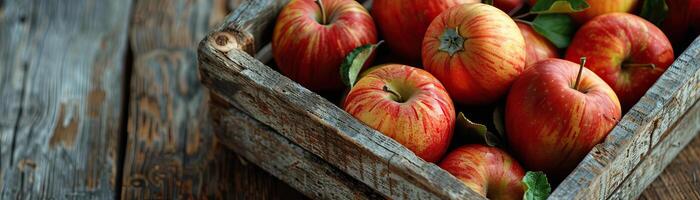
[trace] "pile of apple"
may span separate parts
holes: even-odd
[[[556,185],[567,176],[593,147],[604,139],[625,112],[637,102],[674,61],[674,48],[664,32],[673,36],[673,43],[679,50],[700,32],[700,0],[592,0],[531,0],[525,4],[524,0],[373,0],[371,13],[355,0],[292,0],[279,14],[273,34],[272,50],[277,66],[283,74],[311,90],[321,93],[346,94],[339,105],[360,121],[399,142],[425,161],[437,163],[475,191],[487,197],[497,199],[542,198],[551,190],[545,175]],[[489,127],[494,127],[501,135],[493,134],[487,126],[468,120],[463,112],[475,109],[496,107],[503,113],[494,112],[494,121]],[[453,141],[453,132],[479,134],[482,144],[453,145],[466,143]],[[389,57],[392,63],[371,67],[375,57]],[[381,37],[388,45],[387,55],[377,55],[380,41]],[[524,169],[540,172],[525,173]]]

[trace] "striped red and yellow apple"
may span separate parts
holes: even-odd
[[[367,10],[354,0],[292,0],[280,12],[273,32],[272,45],[273,56],[280,70],[283,74],[311,90],[318,92],[325,92],[338,91],[344,88],[339,75],[339,67],[348,53],[361,45],[377,43],[377,35],[374,22]]]
[[[526,68],[540,61],[545,60],[551,58],[559,58],[558,50],[549,40],[542,36],[538,33],[529,25],[522,22],[516,22],[516,23],[522,34],[525,41],[526,57]]]
[[[429,162],[437,162],[445,152],[450,142],[456,118],[454,105],[444,87],[437,79],[427,72],[421,69],[399,64],[389,64],[375,68],[360,78],[350,91],[345,98],[342,106],[347,112],[367,125],[392,138],[412,151],[421,158]]]
[[[457,102],[468,105],[477,105],[490,104],[504,97],[511,85],[524,69],[526,56],[525,42],[517,25],[507,14],[492,6],[478,3],[455,6],[440,14],[430,25],[424,39],[422,56],[425,69],[438,78],[445,86],[453,99]]]
[[[449,8],[458,5],[466,3],[477,3],[481,0],[374,0],[372,7],[372,14],[386,43],[395,54],[410,62],[420,63],[421,53],[421,43],[428,27],[435,17]]]
[[[599,16],[582,26],[573,39],[571,44],[566,53],[566,60],[575,61],[582,57],[588,57],[587,67],[598,75],[613,88],[619,98],[624,111],[630,109],[646,92],[672,63],[674,59],[673,49],[669,41],[661,30],[654,25],[640,17],[625,13],[614,13]]]
[[[545,172],[555,183],[564,179],[593,147],[604,139],[621,117],[621,110],[619,101],[615,93],[603,80],[590,70],[581,67],[576,63],[560,59],[549,59],[537,63],[526,70],[514,84],[507,98],[505,120],[508,142],[514,154],[528,170]],[[579,75],[581,69],[580,79],[577,83]]]
[[[519,163],[504,151],[495,147],[491,147],[475,144],[470,144],[458,148],[452,151],[440,162],[439,166],[453,175],[471,189],[476,192],[489,199],[510,200],[518,200],[523,199],[524,187],[521,181],[525,173]]]
[[[638,0],[586,0],[590,7],[580,12],[571,13],[570,15],[574,20],[580,24],[583,24],[588,21],[600,15],[611,13],[620,12],[630,12],[634,11],[635,7],[637,6]],[[529,0],[530,5],[534,5],[538,0]]]

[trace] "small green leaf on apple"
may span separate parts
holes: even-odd
[[[340,71],[341,79],[345,85],[351,88],[353,87],[362,68],[368,64],[369,59],[374,53],[378,46],[384,42],[382,40],[376,44],[369,44],[358,47],[348,54],[343,62],[340,67]]]
[[[576,29],[575,25],[571,17],[565,14],[540,14],[530,23],[535,31],[549,40],[558,48],[562,49],[568,47],[571,41]]]
[[[551,187],[547,179],[546,175],[542,172],[536,172],[528,171],[524,177],[522,181],[526,188],[523,199],[526,200],[545,200],[550,195],[551,191]]]
[[[660,26],[666,17],[667,14],[669,10],[668,5],[667,5],[665,0],[644,0],[640,14],[640,16],[646,19],[654,24],[658,26]]]
[[[585,10],[591,6],[584,0],[538,0],[536,4],[531,9],[530,13],[540,14],[563,13],[568,13],[579,12]]]
[[[482,142],[488,145],[493,147],[497,146],[501,144],[501,140],[498,135],[488,131],[485,125],[473,122],[467,118],[463,112],[460,112],[457,117],[457,124],[456,131],[466,135],[470,139],[478,140],[478,142]]]
[[[490,5],[494,5],[494,0],[483,0],[482,3]]]

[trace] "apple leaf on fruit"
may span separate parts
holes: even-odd
[[[531,25],[535,31],[550,41],[558,48],[562,49],[568,47],[575,32],[575,26],[573,20],[568,15],[564,14],[540,14],[532,21]]]
[[[584,0],[538,0],[536,4],[532,8],[529,13],[539,14],[562,13],[568,13],[579,12],[585,10],[591,6]]]
[[[658,26],[660,26],[666,17],[667,14],[669,10],[668,5],[667,5],[665,0],[644,0],[641,12],[640,11],[640,16],[646,19],[652,23]]]
[[[494,4],[494,0],[483,0],[482,3],[490,5],[493,5]]]
[[[526,187],[523,199],[526,200],[545,200],[550,195],[551,191],[551,187],[547,179],[546,175],[542,172],[536,172],[528,171],[523,178],[522,182]]]
[[[498,146],[501,142],[500,138],[495,134],[488,131],[485,125],[473,122],[466,117],[464,113],[460,112],[457,117],[456,128],[458,132],[465,134],[468,138],[478,140],[490,146]]]
[[[383,41],[378,42],[380,43],[374,44],[369,44],[358,47],[348,54],[343,62],[340,67],[340,73],[341,79],[343,83],[351,88],[353,87],[362,68],[366,65],[370,58],[374,53],[377,48]]]

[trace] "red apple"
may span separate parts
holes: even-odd
[[[348,53],[360,46],[377,42],[377,35],[374,23],[371,16],[362,5],[353,0],[324,0],[320,1],[308,0],[292,0],[283,8],[278,17],[274,31],[272,41],[273,56],[280,70],[283,74],[310,89],[317,92],[338,91],[344,88],[339,75],[339,67]]]
[[[456,5],[467,3],[477,3],[481,0],[374,0],[372,7],[372,14],[376,21],[383,37],[390,49],[399,56],[410,62],[420,63],[421,53],[421,43],[425,33],[429,25],[433,20],[437,16],[445,10]]]
[[[365,75],[357,82],[346,97],[343,106],[344,110],[366,124],[399,142],[428,162],[437,162],[445,152],[450,142],[455,122],[455,109],[451,99],[441,83],[429,73],[421,69],[403,65],[391,64],[376,68]]]
[[[542,36],[533,29],[530,25],[520,22],[516,22],[516,23],[522,34],[525,41],[526,55],[526,68],[540,61],[550,58],[559,58],[558,50],[550,41]]]
[[[667,34],[669,39],[671,39],[674,46],[678,49],[684,49],[686,45],[700,35],[700,0],[666,0],[669,10],[665,19],[661,27],[663,31]]]
[[[595,145],[601,142],[616,124],[621,116],[621,108],[617,97],[612,89],[598,76],[586,68],[580,68],[578,64],[569,61],[558,59],[549,59],[537,63],[526,70],[514,84],[507,98],[505,118],[507,138],[514,153],[527,169],[534,171],[543,171],[556,182],[563,180]],[[578,84],[579,70],[582,70]]]
[[[453,175],[474,191],[490,199],[519,200],[523,199],[524,186],[521,182],[524,175],[524,171],[518,163],[505,152],[497,148],[474,144],[460,147],[449,153],[441,162],[439,166]]]
[[[574,20],[580,24],[583,24],[588,21],[600,15],[617,12],[632,12],[637,4],[638,0],[585,0],[591,6],[583,11],[570,14],[574,19]],[[529,0],[530,4],[534,6],[537,0]]]
[[[513,14],[522,8],[524,4],[524,0],[493,0],[494,6],[511,15]]]
[[[480,105],[492,103],[504,96],[514,80],[519,76],[525,66],[525,42],[515,22],[506,14],[500,10],[490,5],[476,3],[456,6],[444,12],[433,21],[427,31],[423,43],[423,51],[422,56],[425,69],[433,74],[443,83],[454,100],[461,103],[471,105]]]
[[[576,61],[581,57],[587,57],[589,61],[587,67],[603,79],[613,88],[620,100],[624,110],[627,110],[635,104],[657,80],[674,60],[673,49],[668,39],[657,27],[643,19],[634,15],[625,13],[613,13],[600,16],[581,27],[574,37],[571,44],[566,53],[566,60]]]

